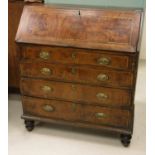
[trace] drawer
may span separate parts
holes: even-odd
[[[81,109],[76,109],[76,113],[74,110],[74,104],[72,104],[69,102],[58,101],[54,100],[40,99],[29,97],[22,96],[22,100],[23,110],[24,114],[27,114],[37,116],[51,118],[67,120],[74,121],[79,121],[81,118]]]
[[[132,69],[132,67],[133,57],[121,54],[118,54],[116,55],[111,52],[102,51],[94,50],[88,50],[72,48],[65,48],[55,47],[35,46],[28,47],[30,46],[26,47],[23,47],[22,56],[25,59],[38,60],[55,63],[71,64],[88,65],[93,65],[101,67],[103,66],[105,67],[117,69],[121,70]]]
[[[85,122],[94,123],[92,124],[108,125],[118,127],[124,127],[129,128],[131,125],[132,116],[130,111],[129,110],[113,109],[104,107],[96,106],[89,106],[85,105],[82,107],[84,110],[83,117]]]
[[[103,69],[99,69],[95,67],[78,66],[72,65],[53,64],[42,62],[22,62],[20,65],[20,71],[22,76],[28,77],[41,78],[53,80],[59,80],[69,82],[74,82],[83,83],[96,84],[105,86],[120,87],[132,87],[133,79],[133,75],[131,72],[127,72]]]
[[[78,104],[70,102],[59,101],[55,100],[40,99],[36,98],[22,96],[22,101],[24,114],[47,118],[57,119],[68,121],[80,122],[94,124],[101,125],[116,126],[114,127],[128,128],[130,124],[131,119],[131,115],[130,111],[127,110],[113,109],[103,107],[86,105],[82,104]]]
[[[77,84],[60,82],[57,82],[45,80],[22,78],[21,81],[21,93],[27,96],[31,96],[44,98],[51,99],[57,99],[69,101],[79,102],[83,102],[89,104],[93,104],[115,106],[129,106],[131,102],[131,94],[130,90],[122,89],[116,89],[93,86]]]

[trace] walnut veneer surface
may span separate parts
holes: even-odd
[[[139,40],[142,11],[134,9],[89,8],[53,6],[48,5],[34,6],[25,6],[23,11],[16,38],[18,45],[18,51],[20,54],[20,87],[22,95],[23,114],[22,118],[25,119],[26,128],[30,131],[33,129],[35,120],[63,124],[72,125],[85,128],[102,130],[106,132],[113,132],[121,135],[121,141],[126,147],[129,143],[133,132],[134,108],[134,98],[136,81],[138,58],[138,44]]]

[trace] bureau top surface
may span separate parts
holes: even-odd
[[[89,48],[94,49],[109,50],[129,52],[136,52],[138,44],[139,38],[141,18],[141,10],[119,9],[112,9],[108,8],[98,9],[86,8],[64,7],[55,7],[48,5],[34,5],[30,6],[25,6],[23,11],[18,29],[16,36],[16,43],[26,43],[46,45],[63,46],[68,47]]]

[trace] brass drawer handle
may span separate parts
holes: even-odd
[[[98,59],[97,62],[99,65],[109,65],[110,64],[110,60],[108,58],[102,57]]]
[[[44,105],[43,108],[44,111],[49,112],[53,112],[54,111],[54,107],[53,107],[50,105]]]
[[[42,74],[45,75],[51,75],[52,74],[52,70],[51,70],[48,68],[42,68],[41,71]]]
[[[104,113],[99,113],[101,112],[95,114],[96,118],[104,118],[108,116]]]
[[[105,74],[100,74],[97,76],[97,80],[100,81],[105,81],[109,79],[109,77]]]
[[[42,87],[42,90],[45,92],[52,92],[53,90],[54,89],[50,87],[45,85],[45,86]]]
[[[76,53],[74,51],[71,56],[73,58],[71,59],[76,59]]]
[[[40,52],[39,56],[41,59],[45,59],[45,60],[49,59],[50,54],[48,53],[49,52],[44,51]]]
[[[109,97],[105,94],[103,93],[99,93],[95,96],[100,100],[103,100],[108,98]]]

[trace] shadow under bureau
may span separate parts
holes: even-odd
[[[20,88],[22,96],[23,113],[22,117],[25,121],[26,128],[30,131],[34,128],[34,120],[53,123],[70,125],[83,128],[94,129],[112,133],[120,134],[121,140],[124,145],[128,147],[133,132],[134,110],[134,99],[138,60],[139,51],[138,49],[142,11],[134,9],[121,9],[99,8],[69,7],[45,5],[38,6],[33,5],[29,6],[25,6],[22,15],[16,36],[16,41],[18,45],[18,51],[20,54]]]

